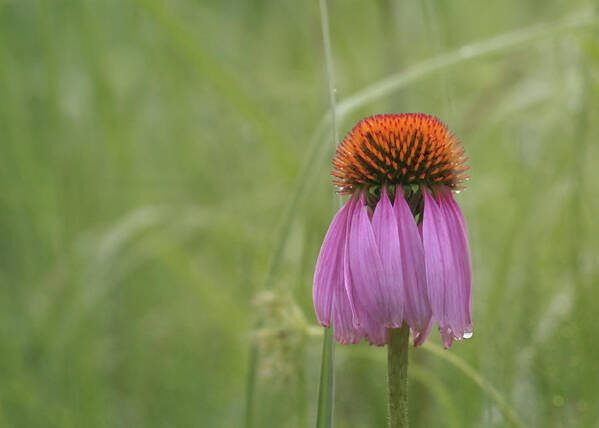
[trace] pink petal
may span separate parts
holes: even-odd
[[[449,305],[450,311],[449,315],[450,321],[450,325],[455,337],[461,340],[466,333],[472,333],[471,300],[472,272],[467,228],[464,217],[459,207],[455,201],[449,189],[445,189],[442,193],[439,199],[439,206],[444,214],[450,237],[451,249],[455,266],[455,276],[453,279],[454,292],[449,300],[452,303]]]
[[[445,347],[450,347],[454,337],[460,340],[464,337],[464,333],[471,331],[470,301],[471,277],[470,260],[464,219],[459,208],[447,190],[441,189],[438,195],[439,205],[432,197],[427,188],[423,186],[424,206],[423,228],[422,233],[425,252],[426,272],[430,300],[434,318],[437,322],[442,336]]]
[[[361,319],[361,328],[364,333],[365,338],[371,345],[378,346],[385,346],[388,342],[388,330],[385,326],[378,322],[374,320],[367,314],[362,314]]]
[[[344,289],[343,259],[345,250],[346,232],[348,216],[348,212],[351,207],[351,198],[336,214],[329,228],[322,244],[316,265],[313,283],[313,301],[318,323],[324,327],[330,327],[333,293],[335,288]]]
[[[432,313],[427,288],[427,282],[424,249],[416,222],[404,197],[402,187],[397,185],[394,207],[398,225],[399,240],[401,248],[402,276],[404,280],[405,299],[404,304],[404,319],[413,330],[415,339],[426,332],[429,325]]]
[[[444,349],[448,349],[452,344],[454,339],[454,334],[450,328],[439,328],[440,333],[442,338],[443,346],[444,344]]]
[[[379,255],[373,230],[364,203],[364,194],[362,193],[353,213],[349,232],[346,259],[348,266],[349,274],[345,277],[350,279],[353,293],[353,300],[355,307],[359,308],[358,313],[359,318],[361,312],[365,312],[374,320],[382,324],[387,321],[388,306],[382,291],[382,278],[383,266]],[[359,319],[360,324],[364,321]]]
[[[451,260],[447,260],[447,251],[449,238],[445,223],[440,210],[436,202],[432,197],[426,187],[422,185],[422,190],[424,201],[424,210],[422,226],[422,234],[425,253],[426,275],[430,301],[434,318],[437,322],[441,331],[446,328],[445,300],[446,286],[446,280],[448,272],[446,265],[450,264]]]
[[[403,321],[404,291],[400,246],[400,242],[396,217],[387,193],[386,186],[382,186],[381,197],[376,207],[372,221],[372,226],[379,254],[382,264],[381,287],[380,291],[385,302],[385,313],[381,314],[381,318],[382,322],[385,327],[401,327]]]
[[[348,202],[349,206],[347,217],[344,248],[343,263],[344,286],[349,303],[349,306],[351,310],[353,323],[355,327],[359,327],[359,322],[355,305],[354,296],[354,288],[349,259],[349,240],[352,221],[358,202],[353,194]]]
[[[411,329],[412,334],[414,338],[414,346],[416,347],[420,346],[425,343],[425,342],[428,338],[430,334],[434,321],[431,316],[431,318],[428,325],[424,331],[415,331]]]
[[[359,343],[363,335],[361,328],[357,327],[354,322],[354,316],[350,301],[344,287],[335,287],[334,292],[333,314],[334,320],[334,337],[336,341],[342,344],[354,344]]]

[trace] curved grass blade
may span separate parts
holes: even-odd
[[[337,106],[337,114],[338,120],[342,120],[348,114],[365,105],[389,94],[427,76],[465,61],[508,50],[539,40],[553,37],[557,35],[597,24],[596,16],[592,11],[585,9],[560,21],[552,23],[541,23],[507,33],[481,41],[465,45],[454,51],[440,54],[413,66],[404,71],[392,75],[378,81],[353,95],[339,102]]]
[[[483,377],[465,361],[453,353],[445,351],[438,346],[428,342],[421,347],[448,362],[458,369],[475,383],[487,394],[494,400],[504,417],[515,427],[522,428],[526,426],[522,421],[512,406],[510,406],[500,392],[495,389],[492,384]]]

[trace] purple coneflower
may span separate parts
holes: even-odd
[[[452,196],[452,191],[461,189],[460,184],[467,178],[464,151],[456,138],[438,118],[422,114],[388,114],[366,118],[359,122],[338,147],[332,174],[341,194],[351,196],[335,216],[325,237],[316,265],[313,289],[313,299],[318,322],[328,328],[332,318],[335,339],[342,344],[358,343],[363,337],[373,345],[382,346],[388,343],[388,328],[400,328],[404,322],[411,328],[415,347],[425,342],[434,321],[438,324],[445,348],[450,346],[454,338],[460,340],[472,335],[471,304],[471,266],[466,225],[462,212]]]

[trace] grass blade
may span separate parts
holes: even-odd
[[[504,51],[539,40],[549,38],[562,33],[598,24],[594,13],[588,10],[584,10],[555,23],[543,23],[506,33],[481,41],[462,46],[454,51],[435,56],[416,65],[378,81],[353,95],[339,102],[336,111],[337,119],[341,120],[350,113],[367,104],[383,97],[414,82],[427,76],[465,61]]]
[[[334,402],[334,345],[333,332],[332,328],[325,328],[324,333],[321,366],[318,401],[316,428],[329,428],[333,426]]]
[[[317,428],[328,428],[333,426],[334,402],[334,343],[332,323],[330,328],[325,329],[321,362],[321,368],[318,403],[317,418],[316,424]],[[337,145],[339,138],[338,133],[337,110],[335,91],[334,71],[326,0],[319,0],[320,7],[321,25],[329,88],[329,96],[332,132],[333,146]],[[338,198],[339,205],[343,202]]]

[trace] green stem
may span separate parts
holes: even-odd
[[[389,403],[389,428],[408,428],[408,407],[407,384],[408,355],[409,333],[409,327],[405,323],[401,328],[389,329],[388,358],[388,377]]]

